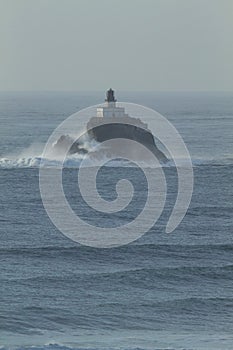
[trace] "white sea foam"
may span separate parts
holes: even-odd
[[[64,155],[60,147],[57,151],[53,144],[48,158],[43,158],[43,144],[34,143],[25,149],[19,154],[11,154],[4,157],[0,158],[0,168],[4,168],[8,169],[15,168],[39,168],[40,166],[49,167],[79,168],[83,159],[89,159],[85,162],[85,166],[98,166],[100,159],[99,160],[100,153],[97,157],[93,156],[93,152],[98,144],[95,140],[90,140],[85,138],[82,144],[82,148],[89,152],[88,154],[78,153],[66,156],[64,163],[63,161]],[[225,157],[216,159],[212,158],[192,158],[192,163],[194,167],[205,165],[229,165],[233,164],[233,158],[228,155]],[[112,167],[135,167],[136,165],[132,162],[122,159],[109,159],[104,153],[101,157],[101,164],[104,158],[105,166]],[[160,165],[165,168],[170,167],[175,167],[174,160],[169,159],[167,162]],[[142,160],[138,163],[141,163],[142,167],[155,167],[155,165]],[[178,161],[180,166],[186,166],[188,160],[180,158]]]
[[[69,155],[63,163],[60,157],[43,158],[42,155],[23,157],[6,157],[0,158],[0,168],[10,169],[13,168],[39,168],[40,166],[47,167],[54,167],[75,168],[79,168],[84,157],[85,156],[81,154]],[[233,164],[233,159],[229,158],[215,159],[205,159],[197,158],[192,160],[193,166],[196,167],[206,165],[229,165]],[[135,167],[136,165],[132,162],[122,159],[110,159],[104,156],[105,166],[112,167]],[[99,159],[91,157],[86,156],[88,160],[84,163],[86,167],[98,166],[99,162]],[[168,162],[160,165],[165,168],[175,167],[174,161],[168,159]],[[139,162],[144,167],[155,167],[155,165],[146,162],[142,160],[143,161]],[[179,163],[181,167],[185,167],[187,163],[185,159],[179,159]]]

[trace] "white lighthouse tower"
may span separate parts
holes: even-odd
[[[122,107],[117,107],[116,105],[116,101],[117,101],[114,96],[114,92],[111,88],[107,91],[106,95],[105,106],[97,108],[97,117],[106,118],[111,118],[120,117],[122,118],[128,115],[125,114],[125,109]]]

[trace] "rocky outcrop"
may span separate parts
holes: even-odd
[[[102,119],[97,117],[91,118],[87,125],[88,133],[90,137],[95,139],[97,142],[101,142],[105,141],[109,139],[120,138],[124,138],[136,141],[140,143],[149,149],[160,161],[165,162],[167,161],[167,159],[163,152],[160,151],[156,145],[154,138],[151,132],[146,125],[139,119],[134,118],[127,116],[121,119],[117,118],[118,123],[114,122],[115,118],[107,119],[112,123],[108,124],[103,124]],[[140,159],[140,155],[134,154],[132,149],[132,156]],[[114,148],[108,151],[114,156]],[[134,125],[128,124],[127,123],[133,122]]]
[[[165,163],[167,159],[163,152],[160,151],[155,143],[153,135],[146,125],[139,119],[133,118],[126,115],[124,118],[117,118],[117,124],[116,122],[116,118],[108,118],[108,124],[104,124],[102,118],[96,117],[91,118],[87,124],[87,133],[83,135],[77,140],[68,135],[62,135],[53,146],[57,153],[62,153],[62,149],[69,148],[69,154],[76,154],[74,153],[84,154],[89,151],[90,156],[97,157],[105,156],[110,158],[114,157],[121,157],[120,147],[116,150],[110,146],[101,148],[97,151],[91,151],[85,148],[88,138],[90,141],[94,140],[100,143],[113,139],[120,138],[133,140],[145,146],[156,156],[159,161]],[[138,154],[138,152],[134,148],[127,150],[127,153],[132,160],[144,160],[142,155]]]

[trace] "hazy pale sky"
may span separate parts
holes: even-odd
[[[37,0],[0,0],[0,90],[105,90],[110,86],[119,90],[233,90],[233,0]]]

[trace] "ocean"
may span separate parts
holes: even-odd
[[[167,184],[167,197],[163,213],[155,225],[143,236],[130,244],[108,249],[84,246],[67,238],[51,222],[43,206],[39,189],[39,171],[40,157],[44,144],[53,130],[72,113],[103,101],[102,93],[98,92],[0,92],[0,181],[1,185],[0,238],[0,349],[64,350],[69,349],[182,350],[233,350],[233,93],[214,92],[156,93],[126,92],[118,93],[118,100],[140,104],[155,109],[169,120],[176,128],[184,140],[192,158],[194,175],[194,190],[190,206],[181,224],[170,234],[165,233],[166,224],[174,204],[177,193],[177,172],[173,165],[163,166]],[[97,187],[104,198],[114,199],[116,182],[121,178],[127,178],[135,185],[135,197],[127,210],[114,214],[99,216],[81,200],[79,191],[74,190],[79,162],[74,160],[64,170],[63,183],[67,198],[75,211],[81,208],[85,220],[93,220],[99,226],[113,227],[130,221],[139,213],[145,203],[146,185],[141,170],[119,161],[101,168]]]

